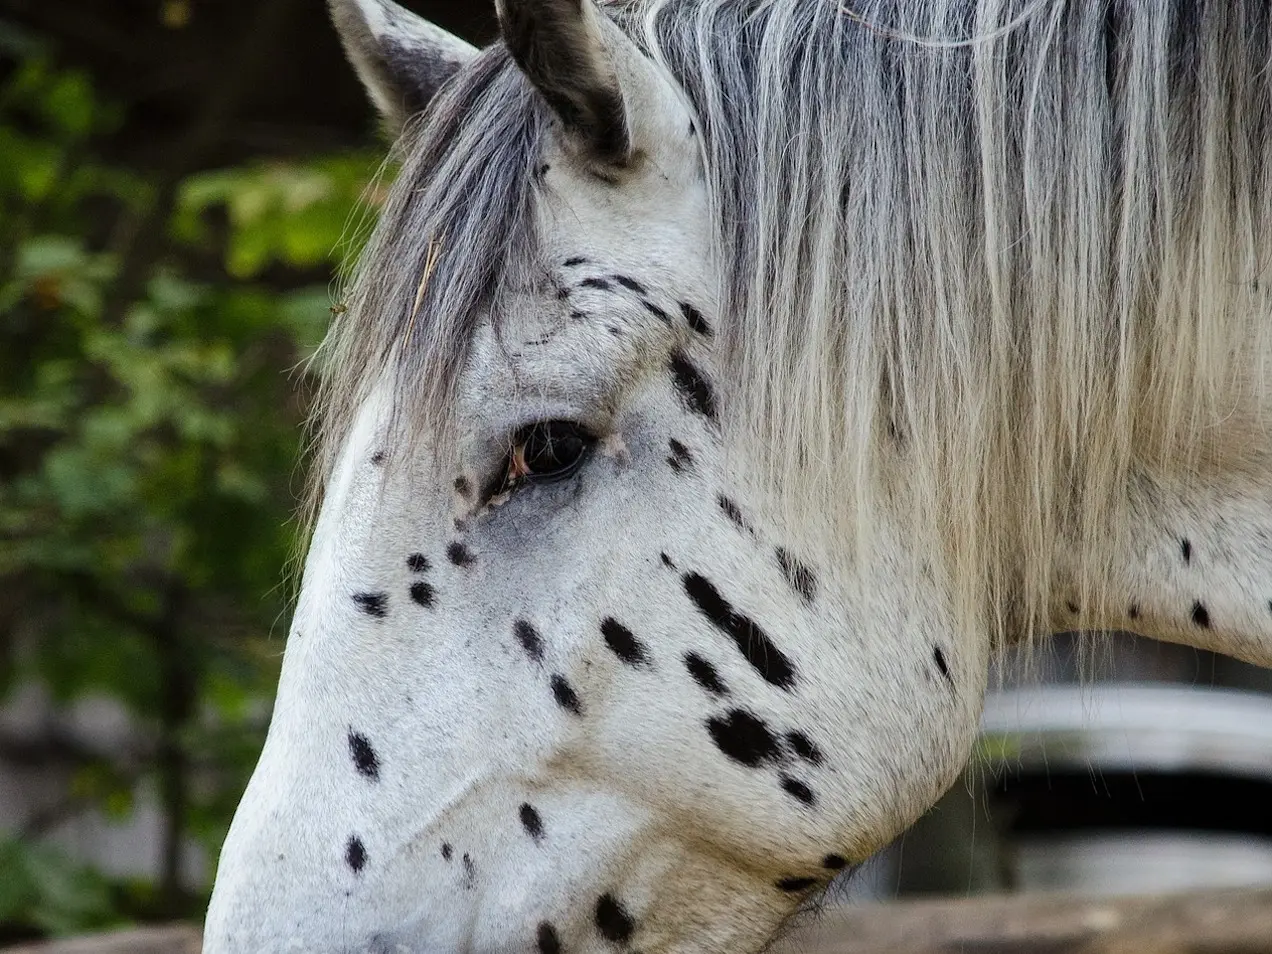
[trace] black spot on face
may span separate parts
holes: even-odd
[[[712,387],[696,366],[682,353],[678,351],[671,355],[669,366],[673,384],[688,407],[714,423],[717,418],[717,411],[714,394]]]
[[[348,743],[350,751],[356,770],[365,777],[378,782],[380,769],[378,757],[366,736],[351,729],[348,733]]]
[[[572,291],[567,287],[561,286],[556,289],[556,298],[560,301],[568,300]]]
[[[413,572],[420,573],[427,572],[429,568],[429,562],[423,554],[419,553],[414,553],[408,556],[407,562],[408,569]]]
[[[1211,624],[1210,614],[1204,604],[1198,601],[1193,604],[1191,614],[1191,618],[1193,623],[1200,628],[1206,629],[1210,628]]]
[[[472,489],[470,481],[465,476],[460,476],[455,479],[453,485],[455,490],[461,497],[470,498],[472,493]]]
[[[638,281],[625,275],[612,275],[612,280],[621,286],[638,294],[642,295],[646,294],[646,288]]]
[[[352,596],[353,600],[363,612],[374,618],[381,619],[385,618],[387,614],[387,593],[359,593]]]
[[[673,570],[677,568],[675,562],[664,552],[660,552],[660,559],[663,565]]]
[[[649,666],[650,660],[646,647],[634,635],[631,630],[610,616],[601,622],[601,631],[607,645],[614,654],[625,663],[632,666]]]
[[[953,687],[954,681],[948,665],[948,662],[942,649],[938,644],[933,647],[933,659],[942,677]]]
[[[1066,610],[1072,615],[1077,615],[1081,609],[1074,601],[1066,601]]]
[[[782,776],[781,783],[784,790],[802,803],[810,806],[815,803],[815,796],[809,787],[801,781],[787,776]]]
[[[441,855],[444,860],[449,861],[452,859],[453,851],[452,846],[448,843],[443,843],[441,847]]]
[[[722,494],[717,496],[717,504],[728,519],[741,529],[747,532],[754,532],[746,520],[739,506],[730,498]]]
[[[786,738],[787,744],[798,756],[811,764],[820,765],[824,761],[824,757],[818,746],[801,731],[792,731],[787,733]]]
[[[1192,553],[1192,546],[1190,540],[1187,538],[1182,538],[1180,542],[1180,548],[1182,557],[1185,564],[1190,564]]]
[[[350,837],[347,843],[345,854],[345,861],[353,872],[360,873],[367,861],[367,854],[362,840],[355,835]]]
[[[475,865],[469,854],[464,853],[461,860],[464,871],[463,874],[463,887],[470,890],[476,885],[476,872]]]
[[[543,658],[543,645],[541,637],[533,625],[527,621],[519,619],[514,622],[514,634],[525,652],[534,662],[541,662]]]
[[[707,720],[708,731],[715,745],[728,757],[744,765],[754,768],[769,763],[781,761],[783,754],[778,740],[765,722],[747,711],[734,708],[723,717],[712,717]]]
[[[685,665],[690,674],[703,689],[714,695],[724,695],[728,693],[728,688],[714,666],[707,660],[695,653],[689,651],[684,658]]]
[[[701,613],[732,639],[739,650],[759,675],[771,684],[789,691],[793,689],[795,682],[795,669],[791,662],[754,621],[735,610],[710,581],[697,573],[685,573],[682,578],[686,591]]]
[[[575,692],[565,677],[559,674],[553,674],[550,681],[551,688],[555,699],[558,705],[576,715],[582,715],[581,704]]]
[[[585,257],[577,256],[568,259],[563,262],[563,267],[574,267],[588,263],[588,261]]]
[[[538,925],[536,941],[538,954],[560,954],[561,946],[559,938],[553,925],[547,922],[543,922]]]
[[[647,299],[641,299],[642,306],[651,314],[664,323],[670,325],[672,320],[669,314],[661,307]]]
[[[466,567],[471,565],[475,562],[475,558],[467,546],[460,542],[456,541],[449,544],[447,548],[447,558],[453,564],[460,567]]]
[[[382,465],[386,458],[385,451],[381,450],[375,452],[370,459],[372,464],[378,466]]]
[[[569,316],[571,320],[580,321],[587,319],[590,316],[585,312],[577,309],[571,311]]]
[[[409,590],[412,600],[419,605],[423,607],[432,607],[435,597],[435,590],[428,582],[418,581],[411,585]]]
[[[827,869],[837,871],[841,870],[847,866],[847,860],[840,855],[832,853],[825,856],[822,860],[822,866]]]
[[[698,309],[686,302],[680,302],[680,309],[689,327],[695,332],[707,337],[713,336],[713,331]]]
[[[776,550],[776,557],[780,568],[789,585],[807,602],[811,603],[815,599],[817,583],[815,575],[807,565],[797,559],[786,549],[779,546]]]
[[[595,923],[602,936],[607,940],[616,944],[623,944],[629,941],[634,931],[634,924],[633,920],[622,904],[607,892],[599,897],[595,909]]]
[[[535,808],[527,803],[523,803],[519,810],[519,816],[524,830],[536,841],[540,841],[543,836],[543,827],[541,817]]]
[[[818,884],[818,880],[810,877],[786,877],[781,879],[776,883],[776,887],[784,892],[795,893],[803,892],[813,887]]]
[[[1141,610],[1138,604],[1132,603],[1128,609],[1128,615],[1131,620],[1139,619]]]
[[[613,288],[608,281],[599,277],[589,277],[580,282],[580,286],[603,291],[609,291]]]
[[[668,464],[677,472],[682,472],[692,466],[693,462],[692,454],[686,446],[675,438],[670,438],[669,443],[670,455],[667,459]]]

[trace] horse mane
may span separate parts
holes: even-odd
[[[1102,0],[618,0],[603,7],[682,85],[697,116],[718,236],[726,425],[755,449],[791,523],[861,544],[881,509],[906,514],[905,539],[949,578],[959,628],[989,626],[998,639],[1031,633],[1050,613],[1055,556],[1065,547],[1082,556],[1108,552],[1128,481],[1139,466],[1203,467],[1217,423],[1267,396],[1260,366],[1270,332],[1262,280],[1272,219],[1270,56],[1272,16],[1263,0],[1159,3]],[[477,313],[533,272],[532,204],[537,157],[547,123],[542,108],[497,46],[441,94],[406,143],[407,162],[351,288],[350,310],[333,331],[322,421],[327,472],[365,382],[394,369],[401,399],[417,416],[448,407]],[[1109,567],[1088,556],[1076,581],[1082,598],[1098,603]]]

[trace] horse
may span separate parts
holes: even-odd
[[[1272,356],[1267,269],[1272,220],[1272,13],[1262,0],[497,0],[499,39],[479,51],[387,0],[329,0],[347,54],[393,136],[399,170],[319,354],[312,531],[267,739],[221,852],[204,941],[207,954],[399,952],[755,952],[832,878],[860,864],[931,806],[965,767],[997,655],[1059,631],[1134,632],[1272,665]]]

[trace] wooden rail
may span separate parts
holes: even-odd
[[[1053,895],[995,896],[956,900],[895,902],[832,909],[788,932],[771,950],[773,954],[1198,954],[1272,954],[1272,889],[1241,889],[1147,898],[1085,899]],[[200,934],[195,926],[173,925],[3,949],[0,954],[200,954]]]

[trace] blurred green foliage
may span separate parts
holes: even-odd
[[[181,885],[182,840],[194,835],[214,856],[263,738],[289,610],[282,573],[297,544],[292,516],[299,476],[305,376],[299,369],[323,336],[331,304],[327,277],[365,213],[359,201],[378,166],[372,154],[325,155],[303,162],[265,162],[193,175],[181,181],[157,220],[167,224],[161,254],[145,262],[141,294],[112,308],[121,275],[138,246],[131,234],[163,198],[153,176],[105,161],[97,144],[121,121],[120,109],[96,96],[90,76],[55,67],[37,43],[26,42],[0,89],[0,655],[0,702],[16,687],[38,682],[60,701],[101,693],[125,703],[143,730],[141,746],[125,760],[108,753],[60,753],[71,762],[67,812],[93,808],[126,818],[142,786],[157,793],[167,818],[158,882],[121,884],[79,866],[41,841],[34,828],[0,839],[0,936],[74,931],[137,917],[199,916],[204,898]]]

